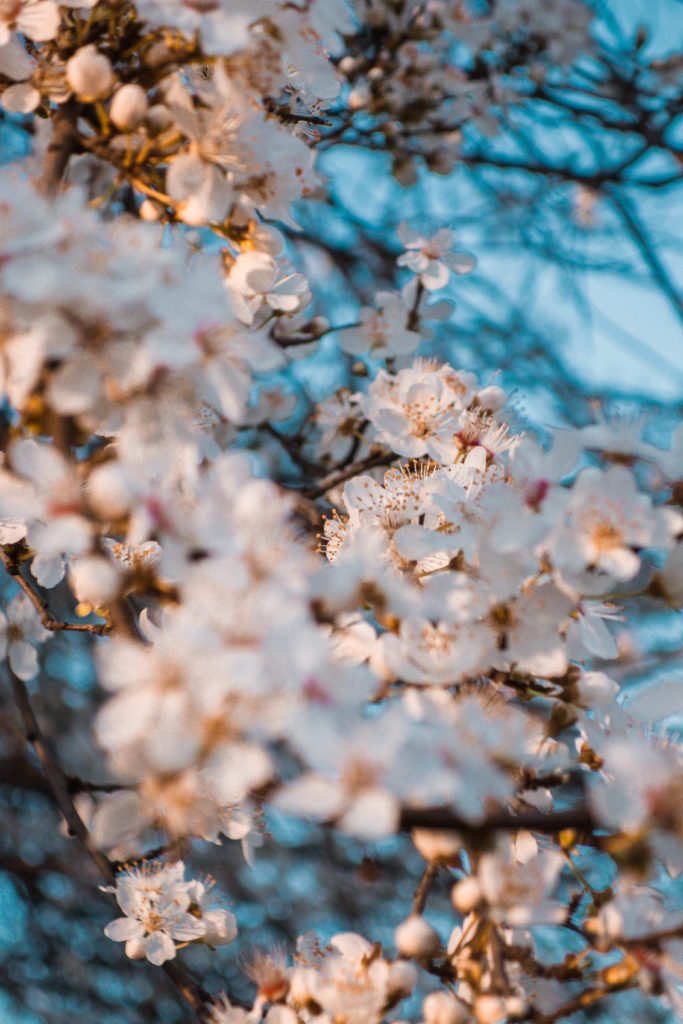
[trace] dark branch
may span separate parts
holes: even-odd
[[[650,269],[655,279],[673,307],[679,319],[683,322],[683,297],[676,289],[639,220],[630,202],[616,188],[609,188],[608,194],[611,201],[624,223],[637,246],[643,259]]]
[[[311,499],[315,499],[323,495],[332,488],[356,475],[374,467],[387,465],[396,458],[395,454],[386,450],[380,450],[374,452],[362,459],[340,470],[330,474],[317,485],[301,490],[304,496]]]
[[[93,843],[87,828],[75,807],[70,790],[69,780],[50,750],[33,710],[26,685],[7,667],[15,700],[23,723],[27,739],[35,751],[51,790],[67,825],[70,835],[77,840],[93,861],[106,882],[110,885],[115,883],[116,874],[114,865]],[[210,1001],[210,995],[175,961],[167,961],[163,966],[164,971],[193,1010],[201,1016]]]
[[[422,914],[425,908],[430,890],[438,873],[438,865],[433,862],[429,862],[426,867],[418,885],[415,890],[413,895],[412,914],[417,915]]]
[[[406,808],[401,812],[400,829],[405,832],[417,828],[454,830],[467,834],[479,834],[500,830],[513,830],[524,829],[551,834],[566,829],[574,829],[584,832],[593,832],[596,825],[588,806],[583,803],[574,808],[546,813],[536,811],[513,815],[505,812],[490,816],[477,823],[466,820],[447,808],[410,809]]]
[[[69,101],[58,107],[53,117],[53,130],[51,139],[47,149],[43,171],[39,184],[40,191],[49,196],[54,195],[58,189],[67,167],[70,156],[76,151],[79,144],[78,134],[76,128],[77,108],[73,102]]]

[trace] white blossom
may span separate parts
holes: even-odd
[[[141,868],[122,872],[111,889],[125,915],[109,923],[105,929],[105,935],[113,941],[125,941],[127,955],[135,959],[147,959],[156,966],[176,957],[176,944],[204,938],[207,932],[207,925],[202,916],[190,912],[192,904],[191,882],[185,882],[183,862],[170,865],[145,865]]]

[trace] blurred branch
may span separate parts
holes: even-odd
[[[574,829],[590,833],[597,827],[587,804],[582,803],[573,808],[547,813],[535,811],[513,815],[506,812],[488,816],[479,823],[464,819],[448,808],[438,808],[418,809],[404,808],[401,813],[399,828],[403,831],[409,831],[416,828],[455,830],[469,834],[480,834],[493,831],[525,829],[549,834],[568,829]]]
[[[637,981],[630,981],[620,985],[607,985],[597,988],[584,990],[580,995],[547,1014],[540,1014],[535,1010],[522,1019],[531,1021],[535,1024],[554,1024],[554,1022],[583,1010],[600,1000],[617,992],[637,987]]]
[[[27,740],[35,751],[56,801],[67,825],[70,835],[76,838],[95,864],[106,882],[111,886],[116,880],[116,873],[112,863],[94,844],[87,829],[74,804],[71,794],[69,780],[49,748],[32,707],[27,687],[7,665],[7,669],[15,701],[24,725]],[[181,995],[197,1014],[201,1014],[210,1001],[210,995],[175,961],[166,961],[163,965],[164,971],[174,984]]]
[[[421,915],[425,908],[430,890],[437,875],[439,870],[438,865],[434,862],[429,862],[426,867],[418,885],[415,890],[413,896],[413,901],[411,913],[414,915]]]
[[[25,728],[27,740],[34,749],[53,794],[69,830],[70,835],[77,839],[97,866],[104,879],[110,884],[115,882],[115,874],[108,859],[93,844],[87,829],[74,804],[69,788],[68,780],[49,748],[33,710],[27,688],[23,680],[19,679],[8,665],[6,669],[9,676],[15,701]]]
[[[76,104],[72,101],[67,101],[57,108],[52,117],[52,136],[47,148],[43,170],[39,184],[40,190],[49,196],[54,195],[57,191],[67,167],[70,156],[76,151],[79,141],[76,125],[78,110]]]
[[[608,192],[609,198],[622,219],[636,245],[643,259],[650,269],[654,278],[671,304],[679,319],[683,323],[683,298],[676,288],[658,256],[655,249],[629,200],[614,188],[610,188]]]

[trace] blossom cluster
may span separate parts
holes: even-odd
[[[94,842],[117,855],[137,856],[154,834],[241,838],[248,846],[256,829],[255,796],[287,814],[327,822],[367,842],[393,834],[414,814],[445,807],[465,829],[484,827],[492,814],[552,810],[555,785],[580,776],[592,819],[631,846],[645,844],[649,863],[673,874],[680,870],[680,755],[642,725],[647,704],[625,710],[617,682],[590,663],[619,653],[611,631],[616,590],[637,584],[675,603],[679,594],[682,515],[668,499],[681,475],[679,433],[668,451],[611,436],[608,425],[557,434],[545,448],[503,420],[507,397],[499,384],[481,384],[472,373],[424,359],[380,370],[342,405],[357,437],[377,455],[379,466],[345,474],[338,493],[345,510],[324,521],[321,559],[295,524],[296,498],[254,472],[246,455],[230,449],[248,415],[251,380],[276,364],[281,352],[259,316],[239,316],[227,282],[204,255],[151,246],[149,225],[104,226],[81,206],[77,191],[44,206],[23,183],[6,181],[2,268],[5,388],[24,430],[7,447],[0,504],[4,544],[49,589],[65,575],[81,613],[95,610],[115,632],[97,648],[98,679],[107,693],[95,729],[120,789],[98,797],[89,823]],[[516,949],[536,924],[563,928],[562,852],[519,835],[515,841],[473,861],[454,886],[453,904],[460,919],[448,944],[411,920],[396,938],[404,958],[442,958],[458,985],[457,1000],[442,993],[425,1005],[425,1019],[497,1020],[524,1005],[526,982],[521,976],[503,1000],[494,974],[473,966],[493,942]],[[106,929],[131,955],[165,963],[185,941],[216,944],[233,936],[232,918],[177,866],[119,876],[115,892],[125,915]],[[316,1007],[376,1022],[414,983],[412,966],[385,960],[360,936],[350,951],[335,944],[311,974],[299,967],[287,979],[287,1008],[301,1021]],[[34,676],[43,630],[19,622],[7,630],[10,666],[23,679]],[[608,956],[617,943],[598,907],[584,906],[585,931]],[[430,861],[457,860],[467,840],[415,837]],[[648,890],[635,884],[620,895],[624,907],[640,905]],[[328,425],[330,449],[349,431],[339,417]]]
[[[244,231],[254,213],[291,222],[290,203],[317,188],[312,153],[302,128],[316,121],[321,107],[337,95],[340,87],[328,51],[339,44],[339,33],[351,28],[349,12],[343,0],[299,6],[285,3],[218,3],[205,9],[182,3],[145,2],[121,5],[116,17],[121,31],[139,35],[139,57],[150,65],[151,89],[129,80],[112,61],[111,22],[106,4],[77,0],[60,8],[54,3],[23,0],[0,18],[6,37],[0,48],[0,75],[12,82],[2,92],[2,103],[8,111],[27,113],[51,102],[66,109],[77,100],[86,118],[86,104],[106,127],[100,144],[87,129],[81,139],[87,162],[81,172],[98,191],[111,185],[111,164],[121,172],[130,171],[131,183],[143,192],[142,217],[156,221],[171,210],[174,218],[192,225],[230,224],[234,235]],[[156,171],[145,183],[142,163],[151,160],[164,174],[160,183]],[[72,18],[72,9],[88,8],[87,21]],[[21,35],[30,40],[30,55],[20,44]],[[170,39],[167,27],[173,26],[177,35]],[[273,108],[282,109],[282,117],[273,116]]]
[[[236,938],[237,930],[234,914],[222,906],[214,894],[212,881],[185,880],[183,862],[168,865],[148,863],[141,868],[124,871],[117,877],[116,885],[105,890],[113,892],[125,916],[114,920],[105,929],[105,934],[114,941],[125,941],[127,955],[134,959],[148,959],[151,963],[159,965],[176,956],[176,943],[202,942],[213,947],[230,943]]]

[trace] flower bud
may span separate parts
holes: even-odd
[[[406,957],[429,958],[437,954],[442,946],[437,932],[420,915],[412,915],[397,927],[394,937],[399,953]]]
[[[478,1024],[497,1024],[498,1021],[503,1021],[507,1014],[504,1001],[500,997],[493,995],[482,995],[475,1000],[474,1009],[475,1016]]]
[[[69,570],[69,579],[71,587],[79,603],[88,605],[97,608],[107,605],[117,594],[121,578],[121,571],[108,559],[99,555],[77,557],[71,564]]]
[[[358,66],[358,60],[348,54],[339,61],[339,68],[342,74],[349,76],[357,70]]]
[[[427,995],[423,1003],[422,1012],[426,1024],[463,1024],[469,1018],[465,1007],[453,997],[444,991],[434,991]]]
[[[452,890],[451,895],[452,902],[455,909],[464,914],[469,913],[477,904],[481,898],[481,889],[477,878],[473,876],[468,876],[455,884]]]
[[[146,116],[146,122],[148,129],[152,135],[156,135],[170,127],[173,122],[172,116],[167,107],[163,104],[156,104],[148,109]]]
[[[98,51],[94,44],[89,44],[78,49],[66,64],[66,76],[69,85],[79,99],[85,102],[90,102],[106,98],[111,92],[114,82],[114,73],[109,59]]]
[[[612,702],[619,691],[619,684],[603,672],[596,671],[583,673],[576,684],[579,697],[582,706],[590,708],[606,706]]]
[[[428,862],[441,861],[452,861],[457,857],[462,847],[462,838],[456,831],[447,830],[416,828],[411,833],[412,840],[416,848],[423,858]]]
[[[148,109],[147,93],[140,85],[133,83],[122,85],[115,93],[110,106],[109,116],[114,125],[122,131],[129,132],[135,129],[146,116]]]
[[[638,969],[637,963],[627,955],[622,961],[608,966],[601,971],[601,976],[607,985],[612,986],[623,985],[630,981]]]
[[[397,999],[407,997],[418,982],[418,971],[416,967],[411,961],[399,960],[390,964],[387,979],[387,991],[391,999]]]
[[[360,85],[350,91],[348,98],[348,105],[350,110],[355,111],[362,109],[368,104],[371,98],[370,90],[367,85]]]
[[[104,519],[111,519],[127,514],[133,497],[129,487],[123,470],[117,461],[113,460],[95,467],[89,476],[86,488],[87,500],[90,507],[97,515]]]
[[[520,996],[509,996],[505,998],[505,1008],[506,1014],[510,1017],[516,1018],[521,1017],[527,1013],[528,1008],[524,999]]]
[[[148,198],[143,201],[139,209],[139,214],[142,219],[149,222],[155,222],[161,219],[165,208],[160,202]]]
[[[506,392],[500,387],[496,385],[491,385],[477,392],[477,400],[480,407],[491,412],[495,412],[499,410],[504,406],[507,399]]]

